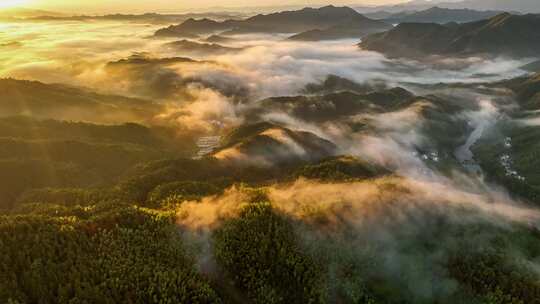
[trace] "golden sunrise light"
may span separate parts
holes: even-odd
[[[24,0],[24,6],[39,9],[43,9],[67,12],[78,12],[83,11],[89,13],[139,12],[156,11],[154,12],[188,11],[217,8],[238,8],[276,6],[321,6],[330,4],[337,5],[379,5],[400,3],[407,0],[358,0],[354,1],[342,0],[333,1],[323,0],[308,1],[298,0],[293,1],[281,0],[264,0],[255,2],[247,0],[202,0],[198,1],[178,0],[105,0],[83,1],[55,0]],[[6,3],[4,7],[11,6],[20,5],[21,0],[0,0],[0,3]]]
[[[26,0],[1,0],[0,3],[0,8],[6,8],[20,6],[28,3],[30,1]]]
[[[540,15],[539,0],[0,0],[0,304],[138,303],[199,304],[540,304]]]

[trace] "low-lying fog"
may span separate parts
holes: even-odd
[[[475,163],[471,148],[480,136],[500,120],[507,119],[499,108],[501,104],[513,104],[512,97],[496,96],[481,86],[461,88],[429,86],[441,83],[485,83],[514,77],[527,73],[519,68],[531,61],[500,58],[433,58],[427,62],[387,58],[379,53],[364,51],[357,47],[358,40],[344,40],[323,42],[288,42],[285,35],[250,35],[234,36],[214,47],[196,45],[192,48],[181,49],[170,43],[181,39],[153,37],[153,33],[163,25],[97,21],[71,22],[21,22],[0,24],[0,76],[85,87],[99,92],[139,97],[166,104],[165,110],[150,121],[176,126],[183,131],[199,133],[201,149],[208,153],[219,141],[220,130],[240,125],[250,111],[259,106],[258,101],[268,97],[306,95],[306,85],[323,82],[328,75],[336,75],[360,83],[381,83],[390,88],[400,86],[418,95],[435,94],[450,103],[455,102],[465,106],[456,113],[449,111],[441,114],[450,130],[455,122],[465,122],[470,130],[463,137],[460,144],[445,150],[434,143],[449,130],[428,135],[430,120],[423,115],[425,110],[435,108],[431,102],[421,100],[395,111],[362,113],[342,120],[319,122],[308,122],[285,111],[269,111],[260,116],[294,130],[308,131],[337,145],[338,154],[355,155],[394,171],[397,177],[383,177],[360,182],[325,184],[301,180],[285,185],[272,185],[266,189],[269,197],[279,210],[301,220],[316,218],[315,212],[325,213],[326,223],[340,222],[352,227],[354,237],[348,248],[371,241],[379,242],[388,256],[387,263],[394,262],[399,266],[383,264],[389,276],[396,269],[402,274],[414,257],[399,253],[400,248],[386,248],[398,238],[415,240],[417,235],[429,234],[431,227],[430,218],[445,218],[451,223],[493,223],[504,226],[507,221],[537,225],[540,219],[539,212],[512,199],[504,189],[484,182],[481,171]],[[196,229],[214,225],[216,220],[238,210],[242,194],[233,187],[220,196],[204,198],[202,202],[183,203],[179,215],[179,225]],[[283,132],[271,129],[266,132],[300,154],[306,152]],[[416,281],[424,287],[447,278],[432,269],[422,269],[427,275]],[[465,167],[449,174],[442,174],[434,169],[445,158]],[[424,255],[420,264],[436,267],[443,260],[436,252],[427,256],[434,262],[424,264]],[[374,131],[370,133],[355,132],[351,124],[367,124]],[[449,236],[446,245],[439,243],[436,251],[457,242],[458,237]],[[453,281],[442,287],[444,296],[455,288]],[[538,118],[522,119],[523,124],[538,125]],[[306,235],[307,243],[322,237]],[[432,297],[419,290],[418,298]],[[239,154],[233,149],[227,149],[228,156]],[[480,171],[471,175],[467,168]],[[471,245],[476,241],[476,236],[471,235]],[[510,171],[512,162],[506,162]]]
[[[477,94],[468,90],[451,89],[435,91],[417,85],[426,84],[487,82],[515,77],[526,72],[518,68],[531,61],[500,58],[433,58],[427,63],[401,59],[389,59],[378,53],[360,50],[357,45],[358,40],[344,40],[321,42],[292,42],[286,40],[287,35],[240,35],[228,37],[217,47],[176,48],[171,42],[183,39],[153,37],[154,32],[164,26],[126,22],[95,21],[44,21],[4,23],[0,24],[0,77],[10,77],[86,87],[100,92],[140,97],[166,103],[168,109],[154,118],[157,122],[173,123],[184,129],[209,132],[217,126],[235,125],[243,120],[243,110],[256,107],[255,102],[268,97],[302,94],[307,84],[322,82],[328,75],[336,75],[361,83],[378,81],[389,87],[400,86],[422,95],[433,93],[444,95],[446,100],[459,99],[481,106],[486,104]],[[394,141],[399,137],[398,144],[415,145],[422,139],[415,128],[423,122],[415,117],[414,108],[401,112],[380,114],[376,117],[362,116],[359,120],[367,119],[374,122]],[[297,128],[307,130],[341,145],[342,151],[349,152],[357,150],[350,137],[345,142],[342,126],[330,124],[322,125],[308,124],[284,113],[267,113],[266,118]],[[458,155],[470,153],[466,146]],[[470,117],[471,123],[482,126],[486,123],[476,122]],[[374,143],[381,140],[361,138]],[[205,43],[203,37],[194,42]],[[364,149],[363,153],[370,154],[369,149]],[[526,120],[532,124],[536,120]]]
[[[103,68],[107,62],[120,60],[138,52],[153,58],[186,57],[198,60],[210,60],[216,63],[192,65],[180,64],[166,66],[161,69],[176,73],[182,78],[196,77],[211,83],[228,82],[245,87],[255,97],[263,97],[296,94],[309,83],[324,79],[327,75],[332,74],[360,82],[376,79],[388,81],[392,86],[404,82],[430,83],[449,82],[470,82],[489,81],[516,76],[523,72],[517,68],[528,62],[503,59],[483,59],[478,57],[455,59],[444,58],[436,59],[430,64],[404,60],[390,60],[375,52],[361,51],[357,46],[358,40],[344,40],[324,42],[296,42],[286,41],[286,35],[246,35],[236,36],[222,45],[232,49],[228,52],[216,54],[209,52],[176,50],[165,44],[182,38],[153,38],[153,32],[164,26],[158,25],[101,21],[88,21],[84,22],[65,21],[61,22],[21,22],[0,24],[0,76],[37,80],[49,83],[67,83],[103,90],[106,82],[106,90],[131,95],[145,95],[123,81],[121,87],[114,87],[115,82],[110,82],[111,75]]]
[[[519,68],[530,61],[501,58],[433,58],[426,62],[388,58],[376,52],[363,51],[357,46],[358,40],[343,40],[320,42],[294,42],[286,40],[287,35],[239,35],[227,37],[218,46],[177,48],[170,43],[184,38],[157,38],[152,35],[164,25],[123,22],[99,21],[42,21],[5,23],[0,24],[0,76],[87,87],[99,92],[146,98],[167,104],[167,110],[153,118],[156,122],[177,125],[181,130],[198,131],[202,135],[215,135],[216,127],[235,126],[242,122],[245,110],[256,107],[256,102],[267,97],[305,94],[306,85],[323,81],[329,75],[337,75],[359,83],[379,82],[389,87],[402,86],[416,94],[425,95],[435,93],[449,100],[459,100],[478,108],[461,114],[476,131],[454,153],[464,163],[473,159],[469,148],[485,129],[494,123],[493,115],[483,115],[486,108],[496,112],[490,96],[481,95],[473,89],[432,89],[424,84],[489,82],[518,76],[526,72]],[[417,104],[405,110],[375,115],[369,114],[357,116],[352,120],[369,121],[380,131],[378,137],[349,134],[350,130],[338,121],[321,124],[310,123],[291,117],[289,113],[273,112],[265,114],[265,118],[293,128],[308,131],[337,144],[343,153],[361,154],[375,161],[386,163],[389,159],[398,167],[408,172],[417,171],[423,156],[438,161],[440,151],[429,151],[424,155],[416,155],[413,148],[422,144],[425,135],[418,131],[424,121],[417,114],[424,105]],[[204,43],[205,36],[193,42]]]

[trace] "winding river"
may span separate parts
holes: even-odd
[[[486,122],[482,122],[472,131],[464,145],[459,147],[455,150],[454,154],[456,158],[468,171],[479,175],[482,173],[482,169],[474,159],[474,155],[471,149],[474,145],[482,136],[484,131],[492,123]]]

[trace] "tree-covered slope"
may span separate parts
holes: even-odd
[[[540,49],[540,39],[535,29],[540,25],[540,16],[531,14],[525,15],[514,15],[507,13],[503,13],[488,19],[462,24],[453,23],[444,25],[432,23],[402,23],[389,31],[371,35],[362,40],[360,47],[367,50],[379,51],[388,55],[398,57],[415,57],[419,58],[424,55],[435,55],[458,56],[477,54],[485,54],[495,56],[508,56],[520,58],[536,56]]]

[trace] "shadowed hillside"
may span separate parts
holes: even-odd
[[[201,19],[199,20],[191,19],[181,24],[158,30],[155,34],[156,36],[191,37],[204,34],[223,33],[226,35],[254,33],[299,33],[316,30],[323,31],[316,40],[327,39],[354,38],[370,33],[381,31],[390,28],[391,26],[381,21],[372,20],[363,16],[352,9],[347,7],[341,7],[328,6],[317,9],[309,8],[305,8],[301,10],[280,12],[266,15],[259,15],[243,20],[228,20],[221,22],[214,21],[209,19]],[[310,37],[315,38],[311,34]]]
[[[499,55],[518,57],[536,56],[540,50],[540,34],[535,30],[540,24],[540,16],[532,14],[520,16],[504,13],[485,20],[462,24],[447,24],[403,23],[388,32],[374,34],[365,38],[360,45],[363,49],[378,51],[388,55],[398,57],[406,56],[419,57],[425,55],[440,55],[459,56],[476,54]]]
[[[106,123],[129,122],[133,121],[138,122],[146,121],[161,111],[160,105],[150,101],[120,96],[99,94],[88,90],[56,84],[51,85],[33,81],[25,81],[10,79],[0,79],[0,89],[2,96],[0,103],[0,114],[4,116],[27,115],[39,118],[56,118],[61,117],[68,120]]]

